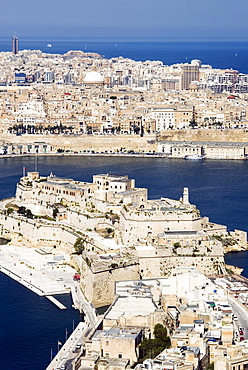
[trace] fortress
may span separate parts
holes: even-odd
[[[87,299],[97,307],[107,305],[113,301],[116,281],[154,277],[168,276],[174,267],[183,266],[193,266],[205,274],[226,274],[224,259],[225,248],[239,249],[246,246],[246,233],[242,231],[227,232],[226,226],[211,223],[207,217],[201,217],[198,209],[189,202],[189,188],[184,188],[181,200],[164,199],[148,200],[148,191],[144,188],[136,188],[135,181],[126,176],[105,174],[93,175],[93,183],[60,178],[52,174],[43,178],[38,172],[27,172],[17,185],[15,198],[10,199],[5,209],[0,211],[0,236],[21,242],[31,247],[48,246],[61,249],[71,255],[71,264],[81,271],[81,287]]]

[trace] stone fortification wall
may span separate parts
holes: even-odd
[[[165,131],[161,132],[159,137],[159,141],[209,141],[230,142],[248,142],[248,130],[240,129],[225,129],[221,130],[217,129],[189,129],[185,130],[177,130]]]
[[[75,210],[71,210],[69,209],[67,214],[68,220],[67,220],[69,224],[73,225],[73,227],[78,228],[84,230],[89,230],[99,229],[98,225],[104,225],[104,228],[111,227],[113,227],[111,221],[103,216],[99,216],[95,213],[91,215],[87,213],[80,213]]]
[[[116,151],[121,149],[139,151],[157,151],[156,135],[151,135],[142,137],[138,135],[82,135],[78,136],[60,135],[23,135],[19,136],[13,135],[0,135],[0,141],[4,141],[19,144],[39,142],[44,142],[52,146],[52,151],[55,152],[59,149],[81,152],[79,151],[92,150],[99,152],[111,151]]]
[[[172,270],[178,267],[190,267],[194,266],[200,272],[207,275],[212,274],[221,274],[225,273],[225,264],[223,255],[219,255],[213,256],[214,255],[204,256],[174,256],[172,255],[167,257],[139,258],[139,265],[140,271],[142,278],[148,278],[156,276],[158,277],[167,276],[171,274]]]
[[[156,135],[146,135],[142,137],[138,135],[82,135],[78,136],[60,135],[24,135],[18,136],[10,134],[2,134],[0,137],[0,141],[10,142],[11,143],[22,144],[38,142],[44,142],[51,145],[53,153],[60,149],[79,152],[82,151],[92,150],[100,152],[111,151],[109,150],[116,151],[122,149],[147,152],[152,151],[157,151]],[[213,129],[188,129],[186,130],[170,130],[162,132],[157,136],[159,141],[165,140],[170,141],[209,141],[232,142],[248,142],[248,130],[242,129],[225,129],[221,130]]]
[[[149,234],[153,235],[157,235],[165,230],[175,231],[182,230],[199,230],[200,221],[203,219],[197,217],[197,213],[193,212],[189,209],[189,213],[183,212],[179,213],[173,212],[159,212],[161,211],[153,212],[146,211],[142,212],[129,212],[122,210],[120,217],[120,222],[119,229],[121,232],[123,243],[128,243],[128,244],[137,242],[138,239],[142,238],[146,238]]]
[[[65,228],[48,223],[42,224],[37,220],[15,217],[11,215],[8,216],[0,213],[1,236],[6,237],[8,236],[10,239],[14,239],[23,237],[25,239],[29,242],[31,246],[37,247],[42,246],[54,246],[58,247],[68,253],[72,252],[74,243],[78,235],[75,235]]]
[[[93,303],[94,306],[97,307],[105,306],[110,304],[114,301],[115,295],[115,282],[122,280],[136,280],[140,278],[139,272],[139,268],[138,264],[131,264],[121,268],[110,269],[94,272],[89,265],[89,261],[85,259],[82,259],[82,263],[80,267],[81,273],[81,277],[80,284],[83,291],[85,295],[86,299]]]
[[[139,261],[135,258],[123,266],[116,267],[100,268],[94,271],[94,266],[91,266],[90,258],[86,258],[88,253],[87,251],[81,260],[80,269],[82,278],[80,284],[87,299],[97,307],[104,306],[112,303],[115,296],[115,281],[124,280],[135,280],[141,277],[162,276],[169,275],[173,268],[180,266],[186,267],[195,266],[201,272],[209,274],[214,273],[225,273],[223,253],[215,245],[208,256],[202,254],[198,256],[184,255],[183,256],[161,253],[155,250],[153,255],[149,252],[147,256],[139,255]],[[77,237],[72,230],[67,229],[63,226],[57,226],[53,223],[41,224],[38,220],[24,219],[10,215],[0,214],[1,236],[19,240],[28,241],[32,247],[51,246],[56,246],[68,253],[72,252],[74,243]],[[93,249],[96,253],[98,249],[93,240],[85,241],[87,249],[92,253]],[[178,248],[177,253],[181,252]],[[185,248],[182,249],[185,254]]]

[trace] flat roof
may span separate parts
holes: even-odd
[[[118,337],[130,339],[134,339],[140,334],[141,330],[141,328],[134,327],[130,328],[126,327],[116,328],[117,327],[112,327],[112,328],[105,332],[104,337]]]
[[[105,319],[115,320],[118,319],[122,314],[126,317],[142,316],[146,316],[153,312],[158,308],[152,298],[148,297],[134,296],[128,296],[126,297],[118,297],[117,299],[106,316]]]

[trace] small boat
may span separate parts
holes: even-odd
[[[193,160],[202,160],[203,158],[204,157],[198,154],[194,154],[192,155],[185,155],[184,159]]]
[[[47,44],[47,47],[52,47],[52,44]]]

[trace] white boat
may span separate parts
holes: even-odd
[[[47,47],[52,47],[52,44],[47,44]]]
[[[192,155],[185,155],[184,159],[195,160],[202,160],[203,158],[204,157],[198,154],[194,154]]]

